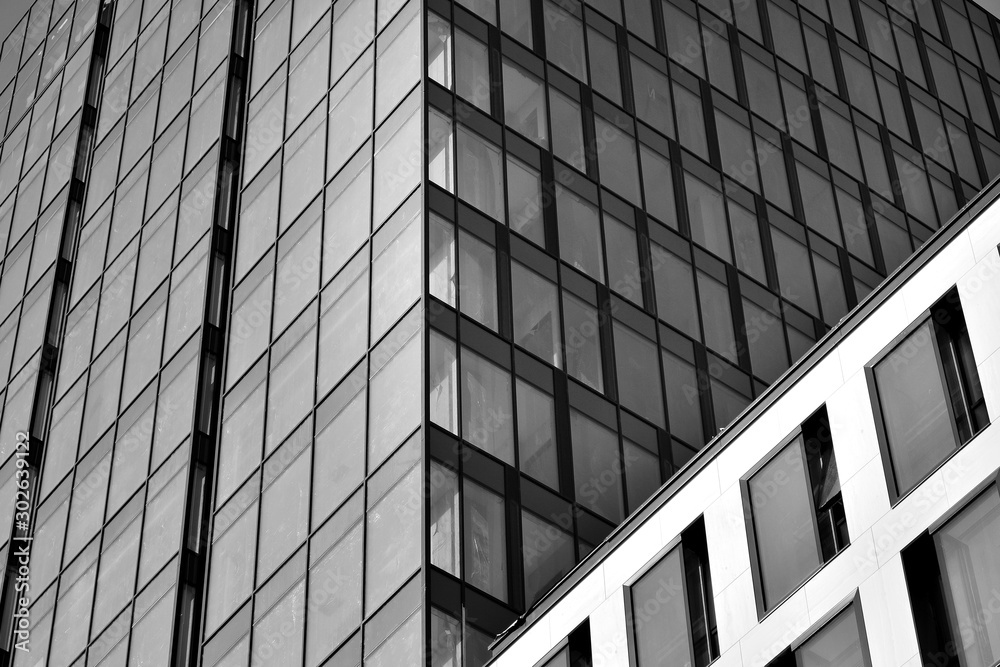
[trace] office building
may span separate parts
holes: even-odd
[[[131,664],[483,665],[491,642],[580,562],[707,444],[1000,172],[1000,24],[964,0],[702,0],[335,0],[37,0],[0,51],[0,233],[6,244],[0,278],[0,357],[3,367],[0,470],[0,555],[7,566],[2,593],[2,660],[18,665]],[[31,537],[27,597],[17,593],[25,537]],[[22,596],[32,651],[18,650]]]
[[[991,422],[1000,406],[1000,347],[995,334],[1000,310],[1000,227],[996,224],[1000,183],[993,183],[843,321],[580,565],[500,638],[492,666],[644,666],[672,664],[769,667],[850,665],[855,667],[993,665],[1000,657],[1000,576],[996,556],[1000,535],[1000,434]]]

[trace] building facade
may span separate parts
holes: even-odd
[[[335,0],[38,0],[0,51],[0,233],[5,245],[0,287],[0,362],[4,383],[0,439],[0,558],[5,564],[0,658],[10,664],[483,665],[492,641],[553,587],[704,447],[1000,171],[1000,24],[964,0],[702,0]],[[823,553],[840,550],[854,534],[841,501],[827,506]],[[688,541],[704,557],[706,529],[695,528]],[[985,418],[976,403],[964,427],[972,434]]]
[[[1000,538],[1000,433],[991,421],[1000,405],[1000,348],[995,333],[1000,312],[999,183],[993,183],[786,374],[497,642],[493,666],[646,665],[809,666],[995,665],[1000,656],[1000,576],[996,556]]]

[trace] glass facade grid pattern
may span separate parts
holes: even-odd
[[[172,615],[200,603],[193,640],[206,664],[258,662],[398,664],[450,633],[458,638],[442,663],[482,664],[483,646],[584,556],[1000,170],[1000,56],[997,21],[965,0],[940,0],[916,9],[900,2],[599,0],[298,0],[117,0],[108,10],[106,42],[96,43],[98,2],[39,0],[0,47],[0,385],[0,493],[14,493],[14,435],[32,411],[46,415],[36,503],[35,614],[51,662],[147,659],[184,641]],[[203,582],[184,580],[190,525],[202,529]],[[51,389],[38,381],[48,323],[59,324]],[[61,259],[64,221],[77,216],[76,251]],[[217,211],[238,207],[231,230],[216,232]],[[528,558],[525,545],[552,543],[552,556]],[[135,582],[122,593],[108,583],[112,570]],[[205,437],[218,449],[213,466],[201,460]],[[206,474],[206,510],[191,505]],[[94,148],[85,165],[76,155],[81,138]],[[243,29],[252,48],[232,55]]]

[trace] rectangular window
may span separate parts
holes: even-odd
[[[504,498],[466,478],[464,482],[464,519],[463,524],[465,579],[470,584],[503,601],[507,601],[506,523]]]
[[[953,288],[923,315],[919,323],[867,368],[870,389],[876,406],[875,413],[891,490],[897,498],[911,490],[957,449],[970,440],[989,420],[957,288]]]
[[[901,552],[921,654],[934,657],[942,667],[988,667],[1000,661],[1000,616],[996,612],[997,592],[1000,588],[1000,566],[996,557],[997,545],[1000,541],[1000,496],[994,483],[934,533],[923,536]]]
[[[560,256],[563,261],[600,282],[604,283],[603,258],[603,250],[601,236],[601,226],[598,210],[594,205],[557,183],[556,188],[556,197],[557,218],[560,246]]]
[[[760,614],[772,609],[849,543],[828,419],[824,407],[804,423],[780,451],[743,481],[749,508],[748,525],[753,544],[752,553],[756,560],[755,585],[760,594],[758,609]]]
[[[583,26],[579,18],[551,0],[545,0],[543,7],[547,58],[554,64],[560,67],[583,82],[587,81]],[[580,8],[578,3],[571,5],[579,12]]]
[[[504,95],[505,121],[506,125],[544,147],[548,147],[547,116],[544,86],[540,79],[508,60],[504,60],[502,66]]]
[[[505,194],[503,176],[503,165],[500,148],[460,125],[457,131],[457,157],[458,195],[479,210],[497,220],[504,220],[504,206]]]
[[[616,320],[613,325],[613,334],[615,346],[615,358],[619,397],[623,406],[662,427],[665,426],[662,391],[659,371],[656,344]]]
[[[510,465],[514,464],[513,415],[511,378],[508,372],[467,349],[463,348],[461,352],[463,437],[476,446]]]
[[[575,410],[571,410],[570,415],[573,466],[576,500],[582,506],[615,523],[622,521],[624,507],[621,474],[622,468],[620,460],[618,436],[615,432]]]
[[[628,586],[626,611],[633,654],[637,667],[656,667],[662,665],[689,665],[704,667],[720,656],[703,519],[699,519],[682,533],[680,541]]]
[[[557,288],[555,284],[517,262],[511,261],[511,272],[513,306],[514,338],[515,343],[557,367],[561,366],[560,323]]]
[[[521,471],[554,489],[558,489],[558,454],[556,446],[555,423],[555,403],[553,397],[532,385],[518,378],[516,382],[517,432],[519,462]]]

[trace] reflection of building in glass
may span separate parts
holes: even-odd
[[[735,0],[47,0],[38,0],[0,46],[0,458],[1,664],[337,664],[485,664],[492,640],[538,601],[861,301],[1000,171],[1000,24],[965,0]],[[913,329],[911,342],[933,339],[905,368],[887,360],[873,369],[892,466],[892,498],[910,495],[927,461],[938,461],[987,424],[988,393],[974,381],[975,339],[954,324]],[[808,448],[815,418],[799,442],[797,491],[814,490],[818,548],[796,556],[804,568],[830,559],[852,539],[849,509],[825,450]],[[20,538],[30,536],[30,654],[14,650]],[[669,572],[703,580],[711,559],[711,531],[693,526]],[[907,394],[933,364],[956,369],[938,393]],[[759,522],[758,543],[784,554],[781,516]],[[766,585],[768,604],[795,582],[797,569],[780,566]],[[958,302],[944,298],[939,312],[959,322]],[[19,470],[28,470],[29,498],[18,501]],[[582,630],[569,641],[574,656],[590,641]],[[16,451],[18,431],[31,433],[28,451]],[[940,425],[942,396],[956,426]],[[907,449],[913,428],[925,436]]]

